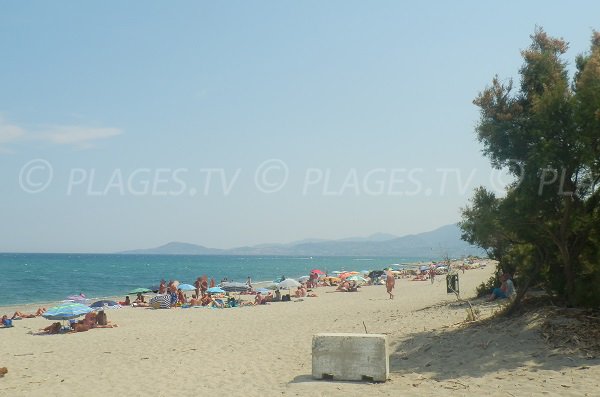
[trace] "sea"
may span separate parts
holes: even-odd
[[[52,254],[0,253],[0,306],[13,306],[24,304],[59,302],[71,295],[84,294],[90,299],[125,295],[128,291],[142,287],[152,289],[158,288],[161,279],[170,280],[177,280],[183,283],[192,284],[197,277],[204,275],[215,279],[218,284],[224,277],[231,281],[245,282],[250,275],[254,283],[271,281],[282,277],[295,278],[308,275],[311,269],[320,269],[325,272],[342,271],[378,270],[393,264],[406,264],[432,260],[434,258],[404,257],[338,257],[231,256],[162,255],[86,254]]]

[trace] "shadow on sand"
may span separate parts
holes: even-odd
[[[442,381],[464,376],[471,377],[481,377],[487,374],[503,371],[512,372],[527,367],[528,371],[557,370],[565,368],[585,368],[600,363],[598,359],[579,351],[553,348],[545,342],[542,332],[542,327],[548,314],[543,310],[536,309],[509,318],[501,317],[491,318],[479,322],[447,327],[435,330],[413,333],[394,344],[390,358],[390,372],[400,374],[427,373],[430,378]],[[465,310],[465,306],[457,304],[448,305],[448,310]],[[487,305],[484,301],[474,304],[475,308]]]

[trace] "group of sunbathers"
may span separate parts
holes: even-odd
[[[39,329],[41,334],[56,334],[61,332],[68,333],[85,332],[94,328],[111,328],[118,327],[118,324],[113,324],[107,320],[107,315],[102,309],[98,312],[90,312],[86,314],[83,320],[70,322],[70,328],[63,330],[60,322],[56,322],[44,328]]]
[[[294,296],[298,298],[307,297],[317,297],[317,295],[310,290],[308,288],[308,283],[301,283],[300,288],[299,286],[294,295]]]

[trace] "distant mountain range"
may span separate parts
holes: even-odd
[[[394,235],[381,233],[374,234],[368,237],[355,237],[336,240],[308,239],[285,244],[264,244],[226,249],[217,249],[189,243],[173,242],[154,248],[132,250],[119,253],[123,254],[192,255],[265,255],[288,256],[383,256],[424,257],[439,258],[447,255],[451,257],[459,257],[469,255],[485,255],[482,250],[461,240],[461,232],[456,224],[450,224],[428,232],[400,237]]]

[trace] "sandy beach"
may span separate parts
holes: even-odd
[[[0,367],[7,367],[8,372],[0,381],[0,395],[15,396],[84,395],[192,395],[259,396],[450,395],[520,396],[543,395],[579,396],[598,395],[600,388],[600,360],[578,353],[568,354],[549,347],[540,335],[538,319],[533,316],[493,323],[465,326],[466,307],[457,303],[455,296],[446,294],[445,277],[438,277],[435,283],[397,280],[395,300],[388,299],[384,286],[363,287],[358,293],[334,293],[331,287],[316,288],[318,297],[253,307],[226,309],[184,309],[156,310],[130,307],[108,311],[109,319],[120,326],[112,329],[95,329],[78,334],[37,336],[31,334],[51,322],[42,318],[17,320],[14,327],[0,330]],[[390,349],[390,380],[380,384],[312,380],[311,375],[311,342],[313,334],[321,332],[364,332],[365,325],[369,333],[388,334]],[[494,270],[493,265],[459,274],[462,297],[472,296],[476,285],[488,278]],[[484,318],[498,310],[501,303],[474,302]],[[3,307],[1,312],[10,314],[14,308]]]

